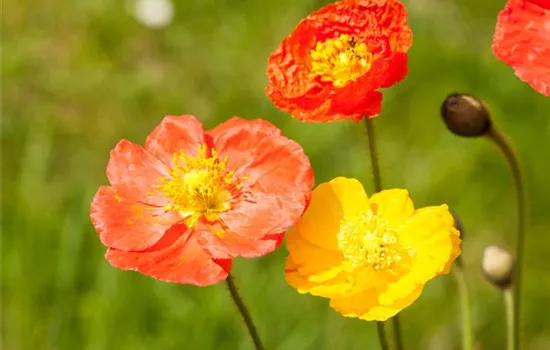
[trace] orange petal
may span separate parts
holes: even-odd
[[[168,229],[180,219],[176,213],[172,212],[167,212],[161,208],[149,206],[142,203],[130,200],[119,195],[113,187],[107,186],[102,186],[97,192],[91,204],[91,219],[94,226],[99,235],[101,242],[108,247],[126,251],[135,250],[143,250],[148,248],[155,244],[165,233]]]
[[[158,126],[153,131],[148,137],[145,144],[145,149],[157,158],[164,162],[166,165],[171,166],[174,154],[182,151],[189,155],[196,155],[196,151],[199,144],[205,143],[203,126],[200,121],[191,115],[183,115],[181,116],[166,116]]]
[[[142,147],[126,140],[121,140],[110,153],[110,159],[107,168],[107,176],[111,184],[121,196],[137,201],[157,206],[167,205],[169,201],[160,190],[154,187],[159,184],[159,177],[168,177],[169,173],[168,167],[158,159],[153,156]]]
[[[224,228],[220,225],[211,225],[211,227],[206,226],[205,228],[198,227],[194,230],[199,243],[216,258],[222,258],[242,256],[242,257],[251,258],[266,255],[279,247],[284,237],[284,233],[266,236],[259,239],[251,239],[239,236],[232,232]]]
[[[162,281],[185,284],[191,284],[201,286],[205,286],[215,284],[225,279],[231,267],[231,260],[215,260],[203,250],[201,246],[192,235],[188,231],[183,234],[172,244],[159,250],[140,252],[126,252],[111,248],[107,252],[105,256],[109,263],[115,267],[125,270],[133,270]]]
[[[260,120],[250,121],[238,118],[233,118],[217,127],[207,134],[212,137],[214,147],[222,159],[227,156],[228,168],[235,170],[235,178],[243,177],[241,181],[243,196],[235,200],[232,209],[219,215],[223,222],[234,233],[242,237],[258,239],[268,234],[278,234],[285,231],[296,222],[303,212],[310,195],[314,180],[310,163],[299,144],[282,136],[279,129],[265,121]]]

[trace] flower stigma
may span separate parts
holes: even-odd
[[[403,248],[399,242],[398,236],[396,231],[386,226],[386,222],[381,220],[370,210],[368,212],[357,217],[351,218],[344,217],[340,224],[340,231],[337,237],[338,241],[338,245],[346,261],[345,264],[353,270],[365,267],[380,271],[382,270],[392,272],[395,265],[401,261]]]
[[[370,70],[373,60],[373,55],[369,52],[365,43],[357,43],[354,37],[342,33],[337,39],[329,39],[323,42],[317,42],[315,49],[310,53],[312,59],[311,68],[311,77],[319,77],[322,82],[332,82],[336,88],[342,88],[352,81],[356,81],[360,77]]]
[[[209,156],[206,144],[202,144],[198,147],[196,156],[190,156],[182,150],[174,154],[169,178],[160,177],[161,184],[157,186],[170,199],[170,203],[165,206],[166,210],[176,211],[186,218],[186,225],[193,227],[202,216],[208,222],[215,222],[219,220],[219,214],[231,209],[232,191],[243,187],[239,183],[239,179],[234,179],[234,171],[227,171],[227,157],[220,159],[216,150],[212,149]],[[222,235],[223,230],[217,234]]]

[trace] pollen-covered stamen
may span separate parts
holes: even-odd
[[[386,270],[391,272],[393,268],[402,258],[401,252],[404,249],[400,246],[397,233],[392,229],[387,227],[386,223],[378,218],[370,209],[368,212],[358,217],[352,218],[344,218],[340,225],[340,231],[338,234],[338,245],[341,250],[348,265],[351,269],[356,269],[362,267],[370,267],[376,270]]]
[[[203,217],[210,222],[218,221],[220,213],[230,209],[233,193],[241,188],[239,179],[234,178],[234,172],[227,169],[227,158],[221,159],[213,148],[209,156],[207,146],[203,144],[198,147],[196,156],[191,156],[182,151],[174,154],[170,177],[159,179],[161,184],[157,186],[170,200],[170,204],[166,205],[165,209],[179,212],[182,216],[187,218],[186,224],[193,227],[199,218]]]
[[[373,55],[369,52],[365,43],[357,43],[354,37],[344,34],[336,38],[317,43],[315,49],[311,51],[311,77],[320,77],[320,80],[326,82],[332,82],[335,87],[340,88],[357,79],[370,70],[373,60]]]

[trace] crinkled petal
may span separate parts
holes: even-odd
[[[250,121],[238,118],[234,118],[221,124],[208,133],[216,150],[222,158],[227,157],[228,168],[235,170],[234,178],[240,178],[242,196],[234,201],[231,209],[220,214],[221,220],[228,229],[241,237],[258,239],[268,234],[279,234],[284,232],[299,219],[305,208],[314,182],[312,169],[308,159],[300,145],[282,135],[280,130],[268,122],[261,120]]]
[[[148,137],[145,144],[145,149],[151,154],[165,163],[166,165],[171,166],[174,154],[178,153],[182,151],[187,154],[192,156],[196,155],[197,147],[201,144],[205,143],[204,132],[201,122],[191,115],[183,115],[181,116],[166,116],[158,126],[153,131]]]
[[[163,209],[158,207],[154,207],[122,197],[113,187],[107,186],[102,186],[98,191],[92,200],[91,209],[91,219],[94,226],[99,235],[101,242],[106,246],[120,250],[126,251],[147,249],[159,241],[160,239],[171,226],[180,220],[179,215],[173,212],[167,212]]]
[[[380,113],[382,95],[377,89],[391,86],[404,78],[407,72],[406,53],[412,43],[412,34],[407,22],[406,7],[400,1],[369,1],[343,1],[332,3],[312,13],[302,20],[289,36],[285,38],[269,57],[267,66],[268,84],[265,92],[277,107],[290,113],[296,119],[307,122],[325,122],[346,119],[358,121],[364,117],[373,118]],[[316,47],[317,43],[336,38],[343,34],[353,35],[357,42],[366,44],[374,59],[370,68],[363,76],[337,88],[330,82],[323,81],[311,71],[311,51]]]
[[[231,259],[221,260],[214,259],[207,253],[203,249],[193,236],[190,230],[181,233],[173,243],[156,250],[136,252],[128,252],[110,248],[105,257],[112,266],[125,270],[133,270],[162,281],[169,282],[202,286],[212,285],[224,280],[227,276],[231,267]],[[174,227],[174,230],[184,230],[184,226]]]
[[[543,0],[533,1],[526,1],[510,0],[504,9],[499,13],[492,45],[492,49],[496,57],[513,68],[517,76],[523,81],[528,83],[533,89],[546,96],[550,96],[550,7],[547,1]]]
[[[121,140],[110,153],[110,159],[107,168],[107,176],[111,184],[121,196],[137,201],[156,206],[163,206],[169,203],[169,199],[165,197],[161,190],[156,187],[160,184],[159,178],[169,176],[169,168],[163,163],[148,152],[143,147],[125,140]]]
[[[280,246],[284,237],[284,233],[268,235],[258,239],[252,239],[239,236],[232,232],[224,228],[220,225],[210,225],[196,232],[197,241],[215,258],[221,259],[226,258],[230,258],[239,256],[247,258],[259,257],[267,254],[273,251]]]

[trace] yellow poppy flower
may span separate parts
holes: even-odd
[[[460,238],[447,205],[415,209],[407,191],[402,189],[391,189],[382,191],[369,198],[358,180],[340,177],[318,186],[313,192],[310,204],[302,218],[290,231],[287,241],[288,256],[285,269],[287,282],[299,292],[329,298],[331,307],[345,316],[371,320],[383,321],[393,316],[408,306],[418,298],[426,282],[438,275],[447,274],[460,251]]]

